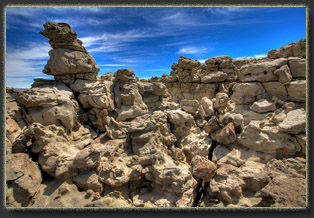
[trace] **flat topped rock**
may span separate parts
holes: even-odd
[[[283,121],[283,122],[279,124],[279,130],[283,132],[286,132],[294,134],[298,134],[306,131],[306,113],[304,109],[298,109],[288,112],[286,117]]]
[[[258,113],[265,113],[271,111],[275,111],[276,109],[276,107],[275,102],[270,102],[266,99],[261,99],[253,103],[253,105],[249,108],[252,110]]]

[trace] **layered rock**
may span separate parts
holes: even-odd
[[[132,69],[120,69],[113,73],[106,73],[99,78],[97,64],[83,46],[76,33],[68,24],[47,22],[41,34],[50,39],[51,51],[44,73],[54,75],[56,80],[35,79],[31,89],[17,92],[12,89],[6,89],[6,190],[7,206],[14,207],[188,207],[196,206],[207,207],[306,207],[306,201],[306,107],[306,84],[305,39],[276,50],[271,50],[265,59],[233,59],[227,56],[209,58],[203,65],[198,61],[182,56],[172,66],[171,74],[138,81]]]
[[[56,80],[64,80],[69,82],[77,77],[67,75],[78,74],[78,78],[82,77],[82,75],[84,79],[84,73],[89,75],[87,78],[92,75],[93,79],[97,78],[97,73],[101,70],[96,64],[95,60],[86,50],[82,44],[81,40],[77,39],[77,33],[72,29],[70,25],[65,23],[60,23],[48,22],[44,24],[45,30],[40,31],[40,34],[50,39],[49,43],[53,49],[49,51],[50,58],[47,63],[43,71],[43,73],[50,75],[54,75]]]

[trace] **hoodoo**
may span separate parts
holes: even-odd
[[[172,65],[170,74],[148,80],[137,80],[132,69],[121,69],[114,73],[98,75],[100,69],[68,23],[46,22],[40,34],[50,39],[49,59],[42,73],[54,76],[54,80],[35,79],[32,88],[22,91],[6,88],[6,207],[15,207],[193,207],[307,207],[306,177],[306,40],[302,39],[280,48],[269,51],[267,57],[259,59],[251,58],[233,59],[229,56],[211,57],[202,64],[196,60],[181,56],[177,62]]]

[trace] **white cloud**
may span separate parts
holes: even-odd
[[[261,58],[267,57],[267,56],[266,52],[265,54],[255,54],[254,56],[256,59]]]
[[[201,62],[200,63],[204,64],[207,59],[202,59],[197,61]]]
[[[6,80],[7,86],[12,86],[18,88],[29,88],[33,82],[33,78],[38,77],[43,78],[47,78],[47,75],[43,74],[42,71],[49,57],[48,53],[50,49],[51,49],[49,45],[43,44],[39,45],[34,43],[30,43],[29,45],[22,48],[24,50],[19,50],[11,48],[8,48],[6,52]]]
[[[180,49],[177,53],[178,54],[198,54],[203,53],[208,51],[208,48],[202,47],[184,47]]]
[[[257,59],[267,57],[267,54],[257,54],[250,56],[246,56],[238,57],[235,59],[246,58],[256,58]]]

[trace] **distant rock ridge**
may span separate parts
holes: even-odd
[[[49,59],[43,73],[54,76],[55,80],[35,79],[31,89],[17,91],[7,88],[6,96],[6,207],[66,207],[273,207],[307,207],[306,172],[307,149],[306,136],[306,39],[301,40],[268,52],[268,56],[260,59],[249,58],[233,59],[229,56],[211,57],[202,64],[196,60],[181,56],[171,67],[171,74],[138,81],[132,69],[120,69],[116,72],[98,75],[99,69],[95,60],[86,50],[69,24],[46,22],[40,34],[50,39],[51,50]]]

